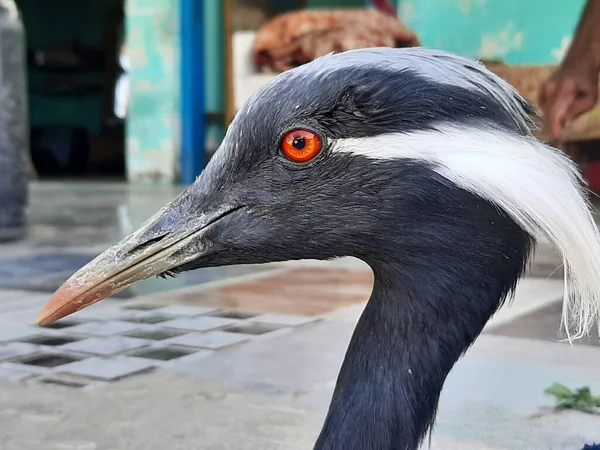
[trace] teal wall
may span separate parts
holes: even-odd
[[[130,59],[131,100],[127,123],[127,155],[126,159],[128,179],[135,183],[173,184],[176,180],[179,168],[180,126],[180,41],[179,0],[126,0],[127,54]]]
[[[417,33],[423,46],[442,49],[474,58],[499,59],[510,64],[551,64],[559,61],[567,47],[585,1],[583,0],[399,0],[399,15],[403,21]]]
[[[222,1],[204,1],[203,5],[204,29],[204,65],[205,89],[204,93],[206,113],[210,118],[206,124],[206,144],[213,151],[218,147],[225,133],[224,124],[225,101],[227,85],[225,78],[226,77],[225,44],[224,13]]]

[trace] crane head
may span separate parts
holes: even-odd
[[[197,180],[138,229],[77,272],[58,289],[40,313],[37,323],[48,324],[151,276],[176,273],[201,267],[354,256],[368,261],[374,252],[389,252],[389,237],[406,233],[424,221],[425,199],[446,187],[464,189],[496,205],[534,237],[547,236],[563,253],[574,294],[581,294],[570,302],[584,330],[599,311],[594,281],[600,278],[600,240],[581,190],[577,170],[564,155],[534,139],[532,132],[536,115],[533,106],[510,86],[477,62],[440,51],[417,48],[400,49],[382,48],[357,50],[326,56],[279,75],[253,96],[237,114],[217,152]],[[470,232],[465,222],[465,237]]]

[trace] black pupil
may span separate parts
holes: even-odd
[[[292,145],[295,149],[300,150],[304,149],[304,148],[306,145],[305,138],[300,136],[296,136],[293,140]]]

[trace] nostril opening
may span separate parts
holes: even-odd
[[[141,252],[147,248],[161,241],[171,233],[167,232],[163,234],[150,239],[145,242],[142,243],[132,249],[130,253],[137,253]]]

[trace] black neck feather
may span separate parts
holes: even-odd
[[[455,363],[476,339],[486,323],[510,293],[524,269],[533,240],[511,220],[492,206],[481,201],[475,210],[468,207],[473,197],[459,199],[476,216],[449,216],[437,225],[445,230],[443,238],[430,240],[417,236],[413,240],[404,232],[395,261],[390,261],[390,254],[368,261],[375,272],[375,282],[372,295],[357,325],[340,372],[326,421],[315,446],[315,450],[416,450],[433,424],[441,391],[446,378]],[[415,233],[428,233],[425,220]],[[469,229],[464,221],[474,224]]]

